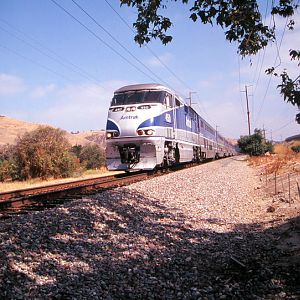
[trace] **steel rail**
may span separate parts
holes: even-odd
[[[128,173],[113,175],[99,177],[73,181],[62,183],[51,184],[43,186],[38,187],[28,188],[11,191],[4,192],[0,192],[0,204],[10,202],[19,201],[23,199],[27,199],[38,196],[43,196],[54,193],[75,191],[76,190],[92,188],[96,189],[97,187],[101,188],[101,185],[107,185],[112,184],[112,186],[116,184],[120,181],[125,181],[128,176],[128,181],[132,180],[137,177],[141,178],[141,174],[148,174],[145,172]]]
[[[198,165],[200,163],[190,163],[178,164],[168,168],[162,168],[151,171],[138,171],[129,173],[125,173],[86,179],[73,181],[62,183],[51,184],[44,186],[28,188],[5,192],[0,192],[0,218],[6,218],[6,217],[16,213],[24,213],[35,210],[40,210],[46,208],[52,207],[65,202],[84,197],[82,196],[93,194],[109,189],[130,184],[136,182],[150,178],[150,177],[163,175],[169,172],[181,170],[181,169]]]

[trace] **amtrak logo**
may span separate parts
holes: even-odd
[[[136,116],[123,116],[122,115],[121,120],[137,119],[138,119],[138,118],[137,114]]]

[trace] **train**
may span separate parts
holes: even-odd
[[[124,86],[115,91],[109,108],[106,127],[106,158],[108,171],[123,170],[127,171],[136,170],[152,170],[159,167],[166,167],[192,161],[199,162],[209,159],[231,156],[235,154],[234,146],[206,121],[189,105],[171,89],[163,85],[155,83],[156,84],[140,84]]]

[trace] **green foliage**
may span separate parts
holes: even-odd
[[[44,179],[50,177],[65,177],[70,176],[75,169],[77,164],[75,156],[70,153],[69,150],[71,146],[65,137],[65,132],[61,130],[46,126],[42,126],[31,132],[27,133],[21,138],[19,138],[15,147],[15,156],[21,180],[22,179],[26,179],[39,177]]]
[[[74,145],[73,147],[72,145],[71,152],[72,153],[77,157],[79,158],[81,152],[83,147],[81,146],[83,145]]]
[[[94,169],[99,168],[105,165],[105,155],[104,151],[99,145],[95,144],[89,144],[87,145],[82,147],[78,157],[79,157],[80,161],[86,168],[87,169]]]
[[[296,145],[298,146],[292,146],[291,148],[294,152],[299,153],[300,153],[300,145]]]
[[[223,28],[226,39],[230,42],[238,42],[238,51],[242,56],[258,54],[258,52],[276,39],[275,32],[276,25],[274,20],[269,26],[264,25],[262,16],[266,12],[260,12],[257,0],[246,1],[218,0],[211,1],[205,0],[196,0],[192,1],[184,0],[171,0],[167,1],[161,0],[120,0],[121,5],[125,5],[136,8],[138,12],[136,22],[133,24],[137,31],[135,41],[140,45],[147,43],[152,39],[160,39],[163,44],[171,42],[173,37],[166,32],[174,25],[170,19],[161,13],[166,10],[168,2],[175,2],[184,4],[189,6],[190,15],[190,19],[195,22],[199,20],[204,24],[216,25]],[[300,85],[299,76],[295,79],[291,79],[285,69],[280,75],[282,82],[278,87],[285,100],[293,105],[300,105]],[[293,30],[296,23],[291,19],[299,5],[299,0],[277,0],[272,2],[271,16],[278,15],[285,18],[289,18],[288,29]],[[290,56],[292,60],[299,60],[300,50],[290,50]],[[270,69],[266,73],[274,73]]]
[[[0,181],[10,180],[10,179],[14,180],[19,179],[18,169],[15,157],[15,154],[14,147],[10,145],[5,145],[7,146],[3,146],[0,150]]]
[[[238,145],[242,152],[254,156],[259,156],[264,154],[267,152],[272,152],[273,150],[273,146],[271,142],[265,140],[263,136],[262,131],[258,129],[255,129],[254,134],[249,136],[242,136],[238,141]]]

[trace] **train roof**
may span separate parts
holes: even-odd
[[[146,84],[140,84],[130,85],[122,87],[115,91],[115,93],[119,93],[129,91],[149,90],[164,90],[170,92],[172,92],[172,90],[165,86],[160,84],[154,83],[150,83]]]

